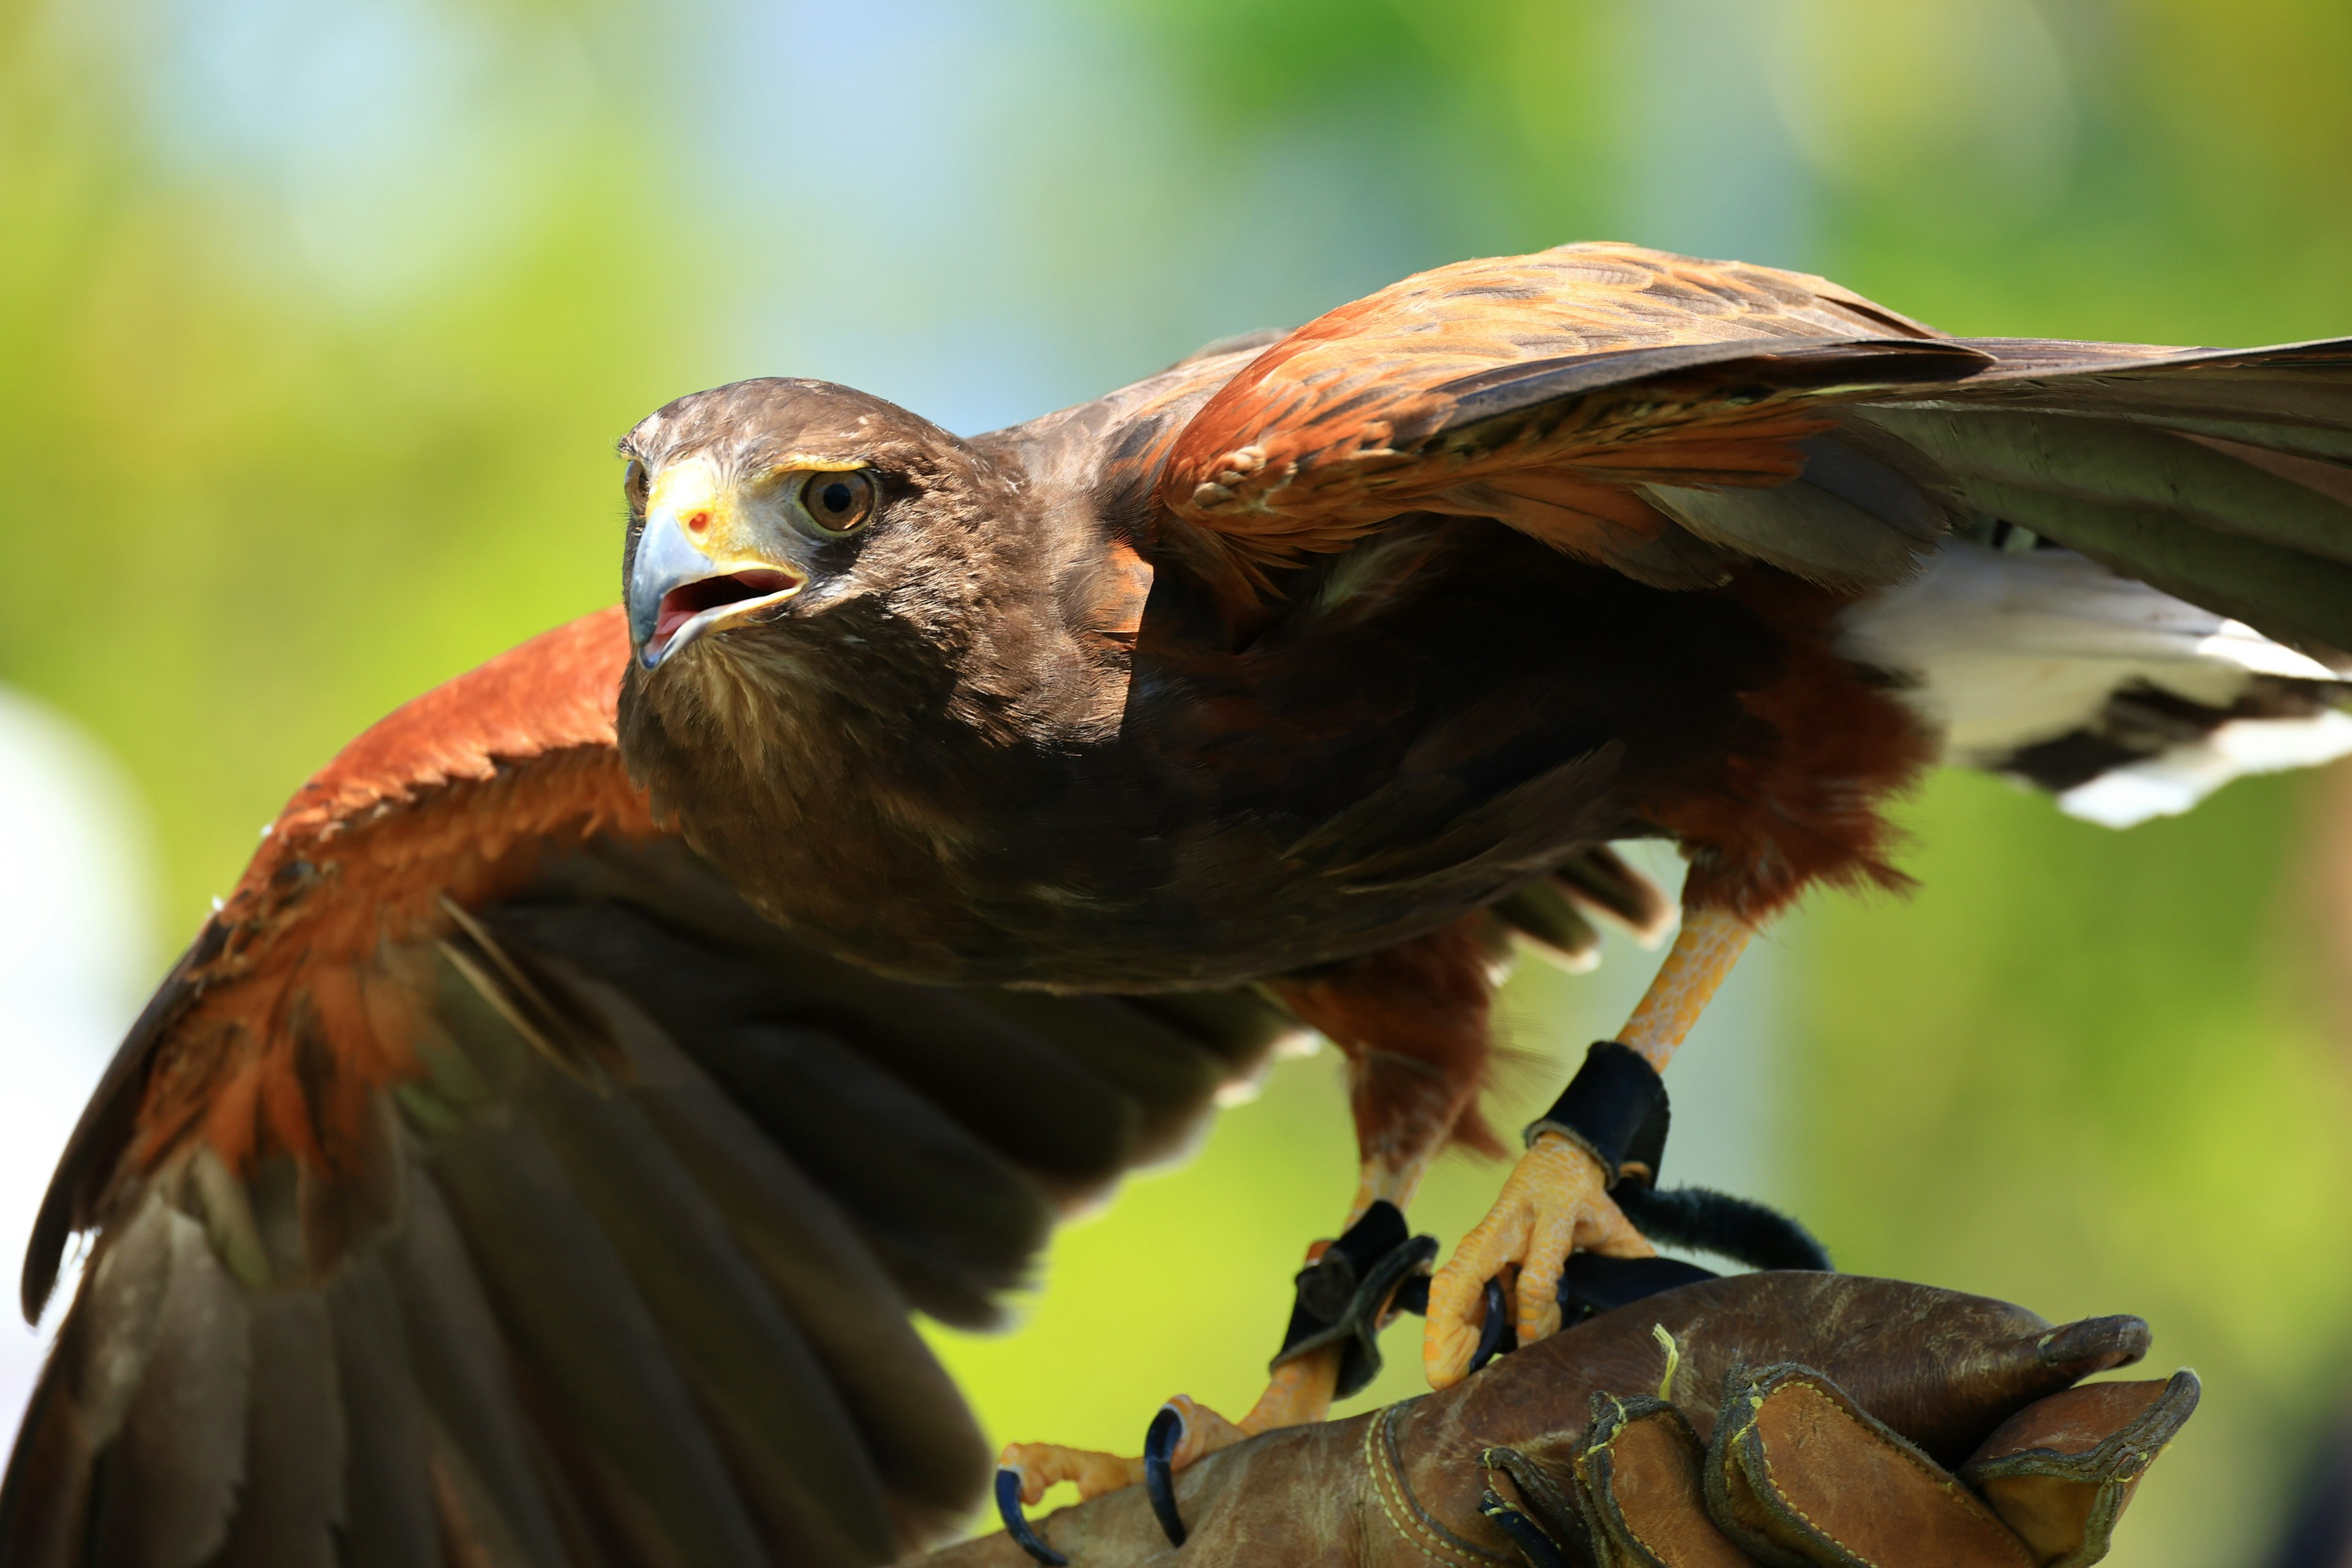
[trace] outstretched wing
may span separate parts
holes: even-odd
[[[1313,552],[1344,550],[1386,520],[1417,510],[1489,517],[1662,587],[1709,586],[1742,556],[1857,592],[1903,580],[1954,526],[2008,519],[2169,592],[2312,647],[2352,647],[2352,342],[2242,352],[1943,337],[1816,278],[1608,244],[1439,268],[1327,314],[1265,349],[1207,399],[1170,447],[1156,492],[1167,527],[1230,599],[1263,591],[1269,573]]]
[[[1062,1207],[1180,1143],[1222,1085],[1252,1069],[1286,1022],[1268,1003],[1226,994],[1126,1000],[933,989],[876,978],[794,943],[738,900],[709,865],[656,826],[613,748],[613,697],[627,646],[616,610],[553,631],[406,707],[359,740],[296,796],[240,885],[150,1003],[77,1131],[41,1215],[23,1281],[27,1312],[40,1310],[71,1231],[96,1230],[79,1289],[21,1431],[0,1505],[0,1563],[866,1563],[887,1560],[959,1520],[987,1476],[981,1434],[908,1316],[987,1322]]]
[[[1736,264],[1706,263],[1624,245],[1593,244],[1438,268],[1326,314],[1265,350],[1211,396],[1173,443],[1158,494],[1169,516],[1221,542],[1236,572],[1253,574],[1347,545],[1385,519],[1415,510],[1496,517],[1558,546],[1667,587],[1699,586],[1720,580],[1724,558],[1657,510],[1638,490],[1644,484],[1775,486],[1798,475],[1806,461],[1799,444],[1831,427],[1818,404],[1824,391],[1865,383],[1943,379],[1984,359],[1821,279]]]
[[[2261,349],[2179,351],[2030,341],[1977,340],[1995,366],[1945,388],[1917,388],[1855,408],[1853,418],[1928,460],[1934,476],[1978,516],[2014,523],[2178,597],[2242,620],[2272,636],[2331,656],[2352,650],[2352,338]]]

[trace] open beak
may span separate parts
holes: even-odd
[[[633,562],[625,595],[632,640],[643,668],[652,670],[709,633],[752,616],[790,598],[805,585],[806,578],[744,548],[748,523],[733,492],[715,484],[704,465],[693,463],[678,473],[660,476],[648,500],[646,520]]]

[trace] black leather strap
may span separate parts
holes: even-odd
[[[1411,1236],[1402,1213],[1394,1204],[1378,1201],[1314,1263],[1299,1272],[1293,1311],[1282,1348],[1269,1363],[1269,1371],[1326,1344],[1344,1345],[1336,1397],[1345,1398],[1370,1384],[1383,1364],[1377,1340],[1380,1315],[1400,1284],[1434,1262],[1439,1245],[1433,1236]]]
[[[1587,1150],[1601,1163],[1612,1188],[1624,1179],[1655,1184],[1670,1121],[1669,1098],[1660,1075],[1641,1054],[1618,1041],[1601,1041],[1591,1046],[1584,1063],[1550,1109],[1525,1129],[1525,1141],[1530,1146],[1542,1132],[1559,1133]]]

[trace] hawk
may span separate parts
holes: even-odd
[[[303,787],[132,1031],[67,1152],[26,1263],[25,1303],[38,1310],[70,1232],[95,1230],[82,1287],[15,1453],[0,1527],[7,1560],[524,1561],[876,1562],[955,1519],[987,1474],[973,1426],[906,1318],[982,1321],[1056,1214],[1181,1143],[1219,1093],[1302,1024],[1345,1053],[1361,1165],[1346,1235],[1397,1221],[1438,1152],[1503,1146],[1479,1112],[1499,963],[1515,936],[1581,958],[1599,917],[1660,932],[1675,914],[1608,847],[1661,837],[1689,861],[1673,945],[1628,1025],[1596,1054],[1429,1285],[1423,1364],[1440,1387],[1465,1375],[1494,1299],[1523,1342],[1552,1331],[1570,1253],[1645,1254],[1630,1196],[1656,1173],[1658,1132],[1600,1112],[1660,1109],[1654,1081],[1750,937],[1811,887],[1899,887],[1884,807],[1938,760],[2012,774],[2106,822],[2179,809],[2231,776],[2352,750],[2341,679],[2352,641],[2352,340],[2243,351],[1946,336],[1818,278],[1601,243],[1438,268],[1285,332],[1220,343],[1100,400],[971,438],[848,387],[764,377],[677,399],[625,437],[624,605],[547,634],[393,714]],[[1178,1464],[1251,1432],[1320,1417],[1395,1301],[1395,1270],[1344,1307],[1307,1289],[1264,1399],[1234,1422],[1182,1402]],[[1096,1491],[1139,1474],[1133,1459],[1024,1444],[1005,1456],[1032,1495],[1063,1477]]]

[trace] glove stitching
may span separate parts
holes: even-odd
[[[1777,1482],[1771,1449],[1757,1436],[1754,1445],[1772,1496],[1783,1509],[1812,1530],[1822,1540],[1864,1568],[1883,1568],[1874,1560],[1864,1556],[1847,1542],[1835,1535],[1791,1500],[1786,1489]],[[1938,1490],[1960,1500],[1964,1507],[1970,1502],[1982,1503],[1955,1478],[1906,1445],[1895,1449],[1906,1465],[1931,1481]],[[2030,1561],[2030,1554],[2021,1551],[2019,1561]],[[1829,1403],[1835,1406],[1838,1402],[1830,1398]]]
[[[1774,1468],[1770,1452],[1759,1442],[1758,1447],[1770,1496],[1793,1517],[1801,1521],[1832,1548],[1864,1568],[1883,1568],[1874,1560],[1867,1558],[1822,1526],[1810,1514],[1793,1503],[1774,1478]]]
[[[1498,1564],[1515,1568],[1515,1559],[1488,1551],[1450,1531],[1417,1502],[1405,1482],[1402,1458],[1391,1420],[1401,1406],[1393,1405],[1380,1411],[1366,1428],[1365,1455],[1383,1515],[1401,1537],[1424,1558],[1445,1568],[1471,1568],[1476,1564]],[[1412,1523],[1400,1514],[1400,1509],[1411,1511]]]

